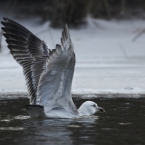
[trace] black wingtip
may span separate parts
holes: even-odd
[[[60,45],[58,44],[56,44],[56,47],[60,47]]]
[[[11,20],[5,17],[3,17],[3,20],[5,21],[1,21],[1,23],[4,27],[6,23],[7,22],[9,21],[7,20]]]
[[[4,32],[3,35],[6,39],[7,37],[7,36]]]
[[[6,32],[5,31],[6,28],[5,27],[1,27],[2,31]]]
[[[4,27],[5,22],[1,21],[1,23]]]
[[[10,20],[8,18],[4,17],[3,18],[4,21]]]

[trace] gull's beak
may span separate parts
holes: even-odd
[[[98,112],[102,112],[101,113],[105,112],[105,111],[102,107],[98,107]]]

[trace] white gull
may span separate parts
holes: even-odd
[[[75,62],[75,57],[74,48],[70,38],[69,30],[66,24],[62,32],[61,45],[57,44],[56,45],[55,49],[51,50],[47,47],[45,43],[38,38],[26,28],[14,21],[4,17],[4,21],[1,22],[4,27],[2,27],[7,44],[8,42],[8,47],[15,60],[23,67],[23,70],[26,81],[26,84],[28,89],[30,101],[30,105],[26,105],[26,109],[30,116],[33,117],[43,116],[53,118],[72,118],[82,116],[89,116],[94,114],[97,112],[104,112],[103,108],[98,106],[95,102],[87,101],[82,104],[78,110],[73,102],[71,95],[71,89],[73,76],[74,72]]]

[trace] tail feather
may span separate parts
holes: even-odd
[[[41,117],[45,117],[44,109],[43,106],[37,105],[24,105],[26,106],[22,109],[24,110],[29,114],[31,118]]]

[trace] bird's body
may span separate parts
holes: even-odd
[[[4,18],[4,22],[1,23],[5,26],[2,29],[6,38],[6,42],[8,43],[8,47],[15,60],[23,67],[23,69],[30,98],[30,105],[25,108],[32,118],[33,117],[44,116],[54,118],[73,118],[79,116],[87,115],[88,116],[93,114],[98,111],[102,111],[102,108],[97,106],[97,104],[91,101],[88,101],[81,105],[81,106],[78,110],[74,104],[71,95],[71,89],[74,70],[75,64],[75,57],[74,48],[70,38],[69,30],[66,24],[62,32],[61,45],[57,44],[55,49],[51,50],[47,47],[45,43],[38,38],[32,33],[21,25],[12,20],[8,19],[9,18]]]

